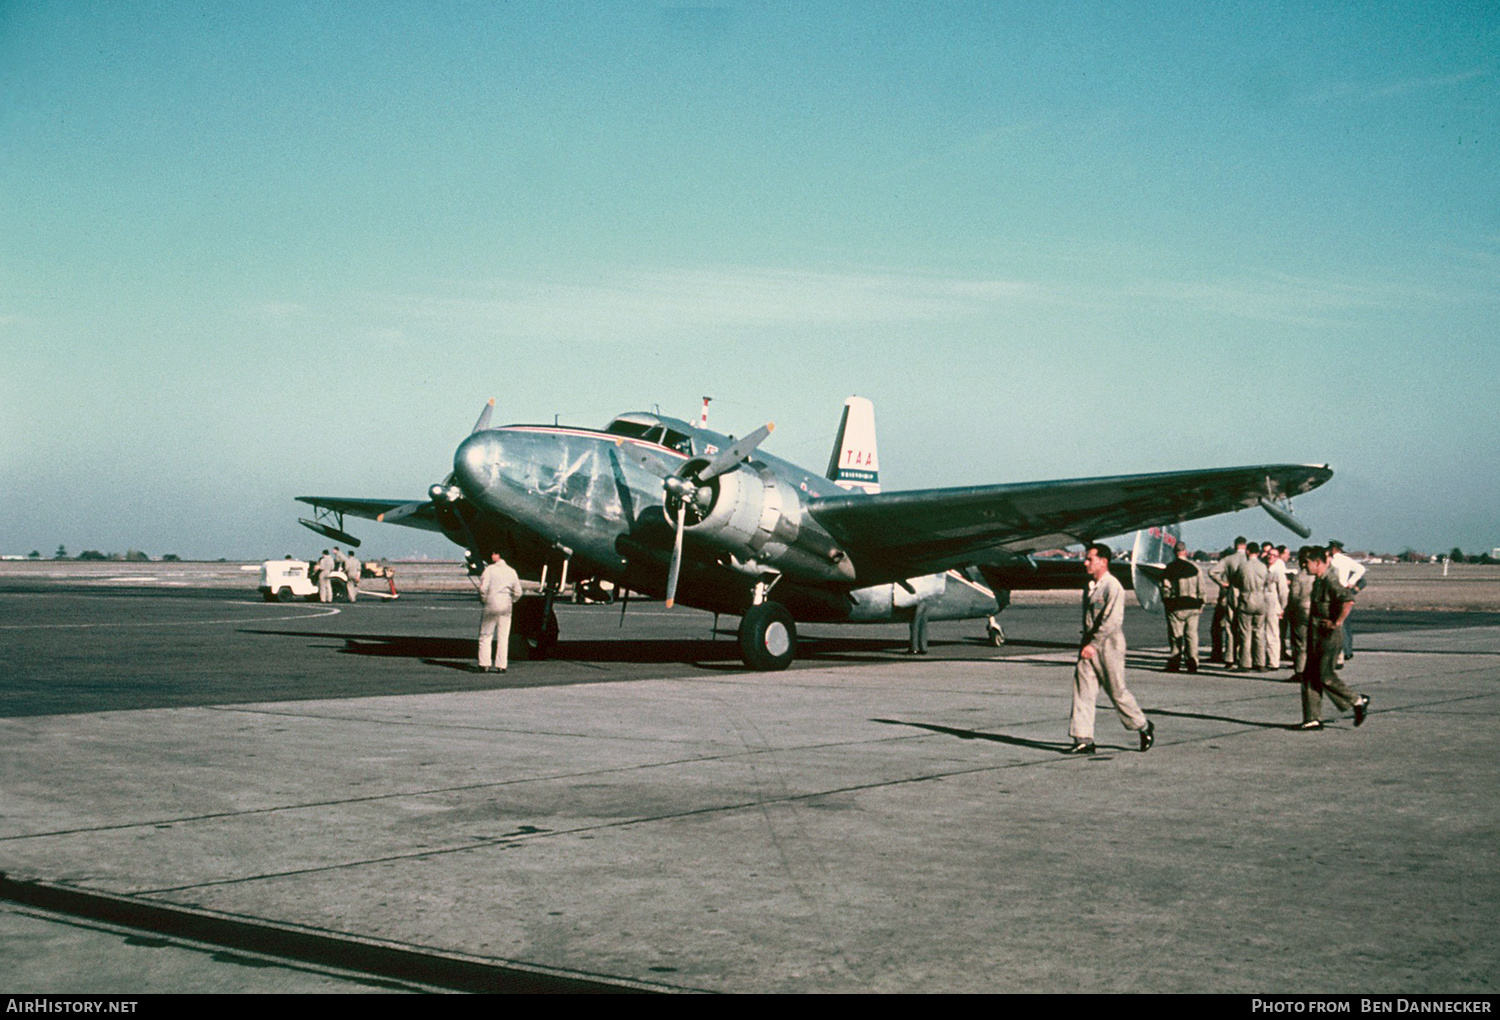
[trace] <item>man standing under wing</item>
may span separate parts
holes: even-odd
[[[1189,557],[1186,545],[1179,541],[1175,549],[1175,558],[1165,569],[1161,585],[1161,596],[1168,623],[1169,655],[1166,665],[1166,672],[1176,672],[1183,668],[1192,673],[1198,672],[1198,633],[1199,619],[1204,604],[1202,572]]]
[[[478,667],[480,671],[506,673],[508,666],[508,649],[511,627],[513,601],[521,597],[523,591],[517,572],[503,560],[498,552],[491,552],[490,559],[481,576],[479,591],[483,606],[478,648]],[[495,652],[492,661],[492,646]]]
[[[1073,743],[1065,754],[1093,754],[1097,750],[1093,738],[1097,696],[1101,680],[1124,726],[1140,734],[1140,749],[1143,753],[1154,744],[1154,726],[1146,717],[1125,685],[1125,660],[1126,644],[1123,632],[1124,589],[1109,571],[1111,550],[1101,542],[1088,546],[1084,562],[1089,581],[1083,593],[1083,626],[1080,651],[1076,666],[1070,730]]]

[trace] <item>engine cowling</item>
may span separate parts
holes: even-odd
[[[733,470],[721,473],[696,490],[688,505],[687,532],[696,539],[726,552],[726,564],[744,573],[757,576],[770,572],[823,581],[852,582],[856,574],[848,557],[827,532],[803,511],[798,491],[770,471],[745,462]],[[695,468],[690,462],[683,473]]]

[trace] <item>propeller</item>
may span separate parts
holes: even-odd
[[[774,423],[768,423],[735,442],[701,467],[696,467],[701,461],[691,459],[674,473],[643,449],[632,444],[626,451],[643,468],[663,479],[667,505],[676,505],[676,518],[673,551],[668,573],[665,605],[670,608],[674,605],[682,558],[683,540],[689,506],[693,505],[702,517],[712,505],[712,490],[708,483],[718,476],[732,469],[747,458],[774,430]],[[626,449],[625,439],[616,441],[622,449]],[[703,496],[710,497],[704,504]]]
[[[392,523],[436,504],[441,499],[452,502],[457,491],[454,487],[455,474],[450,472],[443,482],[429,487],[429,499],[400,505],[375,517],[377,521]],[[493,413],[495,401],[490,397],[471,430],[472,434],[489,428]]]

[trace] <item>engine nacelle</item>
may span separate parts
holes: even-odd
[[[847,555],[813,519],[804,513],[798,492],[768,470],[745,464],[715,477],[707,484],[712,500],[701,518],[686,528],[694,537],[727,553],[726,565],[756,577],[770,571],[807,579],[842,582],[854,581],[855,571]]]

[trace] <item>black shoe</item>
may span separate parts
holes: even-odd
[[[1148,720],[1147,725],[1144,729],[1140,731],[1140,752],[1148,751],[1155,743],[1154,731],[1154,723]]]
[[[1370,700],[1369,696],[1362,696],[1353,706],[1354,726],[1357,728],[1363,724],[1367,716]]]
[[[1167,660],[1165,667],[1165,671],[1171,673],[1175,673],[1180,671],[1180,660],[1175,658],[1171,658]]]
[[[1321,730],[1325,727],[1322,722],[1317,720],[1305,721],[1295,728],[1301,731],[1312,731]]]
[[[1197,662],[1189,662],[1186,668],[1188,673],[1195,674],[1198,672],[1199,667]]]
[[[1092,741],[1075,741],[1072,746],[1063,752],[1064,754],[1075,755],[1091,755],[1096,753],[1096,744]]]

